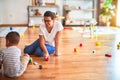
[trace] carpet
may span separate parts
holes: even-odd
[[[111,28],[99,26],[93,29],[94,34],[115,34],[120,33],[120,28],[110,27]],[[64,27],[64,30],[73,30],[77,31],[81,33],[90,33],[90,27],[82,28],[84,27]]]
[[[26,32],[27,27],[0,27],[0,37],[5,37],[9,32],[14,31],[18,32],[20,35],[24,34],[25,30]]]
[[[111,34],[120,34],[120,28],[110,27],[97,26],[96,28],[92,28],[94,29],[92,30],[94,35],[98,35]],[[64,30],[70,30],[77,31],[83,34],[83,37],[90,37],[90,31],[91,33],[90,27],[84,27],[86,28],[80,27],[64,27]]]

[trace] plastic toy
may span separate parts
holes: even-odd
[[[55,17],[58,19],[59,19],[59,15],[56,13]]]
[[[96,42],[96,46],[101,46],[101,42]]]
[[[35,28],[35,26],[32,26],[33,31]]]
[[[38,9],[33,10],[35,11],[34,15],[37,16],[41,16],[42,15],[39,11]]]
[[[94,37],[97,41],[98,37],[97,34],[96,36],[95,34]]]
[[[11,27],[10,25],[10,31],[14,30],[13,29],[12,25]]]
[[[117,48],[120,49],[120,44],[119,45],[118,43]]]
[[[43,68],[42,65],[39,65],[39,69],[42,69]]]
[[[24,34],[21,34],[21,38],[24,38]]]
[[[78,52],[78,48],[74,48],[74,52]]]
[[[84,44],[80,43],[80,47],[84,46],[82,45]]]
[[[46,56],[45,61],[48,61],[49,59],[49,57],[47,57]]]
[[[95,54],[97,52],[94,50],[91,52]]]
[[[110,54],[105,54],[106,57],[112,57],[112,55]]]
[[[117,45],[117,49],[120,49],[120,41]]]
[[[37,62],[33,62],[34,66],[35,65],[39,64]]]
[[[32,63],[33,61],[33,59],[31,57],[29,60],[29,63]]]

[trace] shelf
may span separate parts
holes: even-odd
[[[59,14],[59,10],[58,9],[59,7],[57,6],[50,5],[50,6],[28,6],[28,26],[35,26],[35,25],[40,25],[43,22],[43,16],[46,11],[51,11]],[[38,14],[38,16],[36,16]],[[38,11],[36,12],[36,11]],[[35,14],[36,14],[36,15]]]
[[[71,10],[83,11],[95,11],[95,9],[65,9],[66,11],[68,10],[72,11]]]
[[[86,21],[90,22],[90,20],[94,18],[95,19],[97,18],[96,14],[97,16],[97,11],[96,4],[97,0],[64,0],[63,12],[63,16],[65,16],[65,18],[63,22],[64,25],[82,25],[87,24],[85,25],[90,25],[90,23],[86,23]]]
[[[34,17],[43,18],[43,16],[38,16],[32,15],[34,16],[28,16],[30,17]]]
[[[56,5],[52,6],[54,5],[45,6],[47,5],[43,6],[27,6],[30,7],[59,7]]]

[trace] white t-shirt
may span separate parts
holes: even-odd
[[[12,47],[8,47],[6,48],[1,51],[0,52],[0,61],[3,61],[3,66],[5,75],[6,75],[10,77],[15,77],[16,76],[22,71],[21,68],[20,58],[21,54],[21,50],[15,46],[10,46]]]
[[[47,31],[45,24],[43,24],[39,27],[40,31],[40,35],[43,35],[45,40],[45,44],[48,44],[52,46],[55,46],[54,41],[55,35],[56,37],[57,32],[63,30],[63,27],[61,23],[57,21],[54,21],[54,25],[50,33]]]

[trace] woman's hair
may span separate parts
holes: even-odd
[[[44,14],[44,17],[51,17],[52,21],[55,17],[55,13],[50,11],[46,11]]]
[[[7,39],[10,43],[14,44],[18,44],[20,40],[20,36],[18,32],[12,31],[13,32],[9,32],[6,36],[5,39],[6,37],[6,41]]]

